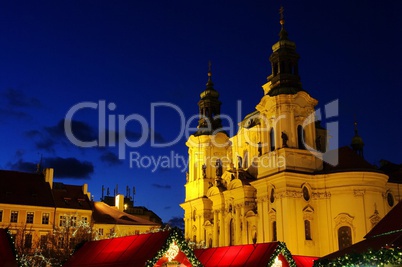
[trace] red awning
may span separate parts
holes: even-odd
[[[83,247],[78,250],[64,266],[65,267],[88,267],[93,266],[116,267],[130,266],[133,267],[144,267],[146,262],[154,257],[159,250],[161,249],[170,233],[167,231],[155,233],[136,235],[131,236],[94,241],[85,243]]]
[[[287,259],[282,254],[282,249],[279,242],[273,242],[269,243],[265,243],[252,245],[243,245],[222,247],[203,249],[196,249],[194,252],[195,255],[203,265],[205,267],[230,267],[253,266],[267,266],[278,254],[278,258],[282,263],[283,267],[289,266],[288,261],[293,261],[293,258]]]

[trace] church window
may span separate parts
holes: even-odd
[[[311,224],[309,220],[304,220],[305,236],[305,240],[312,240],[311,233]]]
[[[275,137],[274,128],[271,128],[270,133],[270,151],[274,151],[275,149]]]
[[[387,202],[390,207],[392,207],[394,204],[394,198],[391,192],[388,192],[387,195]]]
[[[192,216],[193,221],[197,220],[196,219],[196,210],[194,210]]]
[[[310,193],[307,187],[305,186],[303,186],[302,193],[303,193],[303,197],[305,201],[309,201],[310,199]]]
[[[301,149],[306,149],[305,146],[305,132],[302,126],[300,124],[297,128],[298,144],[298,148]]]
[[[270,198],[270,202],[272,203],[275,201],[275,197],[274,194],[275,196],[275,192],[274,188],[271,188]]]
[[[338,229],[338,242],[339,250],[346,248],[352,245],[352,239],[351,228],[348,226],[343,226]]]
[[[276,221],[273,221],[272,224],[272,241],[277,241],[277,226]]]

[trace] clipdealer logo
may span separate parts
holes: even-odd
[[[163,148],[172,147],[184,138],[188,140],[191,135],[199,129],[196,127],[190,127],[193,123],[197,124],[201,114],[195,114],[187,118],[181,108],[173,103],[165,102],[150,103],[150,122],[143,115],[136,113],[127,115],[114,113],[117,107],[113,102],[107,103],[104,99],[97,102],[80,102],[70,108],[66,114],[64,122],[64,128],[67,139],[73,144],[78,147],[84,148],[99,147],[117,147],[118,151],[118,158],[125,161],[127,154],[127,148],[138,148],[148,143],[153,148]],[[138,152],[134,151],[129,151],[130,167],[149,168],[154,172],[159,168],[180,168],[183,172],[187,168],[188,162],[187,156],[180,155],[172,151],[167,155],[157,157],[152,155],[142,155]],[[336,118],[339,112],[339,107],[338,100],[334,100],[324,106],[324,112],[318,109],[305,119],[302,124],[303,129],[309,124],[324,119],[328,121],[325,126],[330,134],[330,149],[337,150],[339,141],[338,130],[339,126]],[[74,133],[72,125],[73,119],[76,114],[86,109],[91,109],[97,111],[98,121],[97,138],[89,141],[80,140]],[[180,125],[174,139],[162,142],[157,138],[154,130],[157,116],[163,116],[162,112],[157,109],[168,108],[176,112],[178,121]],[[330,151],[322,152],[307,144],[303,140],[305,148],[315,156],[332,165],[338,165],[338,153],[334,153]],[[215,132],[224,131],[230,136],[236,135],[238,124],[229,116],[221,113],[218,118],[228,126],[219,129],[215,129]],[[264,120],[265,129],[259,129],[263,133],[269,134],[270,128],[275,127],[279,120],[286,119],[286,114],[282,114],[272,121],[264,116],[259,115],[258,120]],[[141,128],[138,140],[130,140],[127,136],[127,127],[129,123],[136,124]],[[247,144],[258,149],[263,145],[259,142],[257,143],[244,134]],[[237,104],[237,121],[242,121],[241,102],[240,99]],[[213,133],[212,124],[207,117],[204,117],[207,122],[206,129]],[[218,146],[226,146],[229,145],[216,142],[215,138],[211,138],[213,145]],[[264,147],[270,144],[263,144]]]

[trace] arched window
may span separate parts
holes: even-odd
[[[338,240],[339,250],[346,248],[352,245],[352,237],[351,228],[348,226],[343,226],[338,229]]]
[[[277,226],[276,221],[273,221],[272,224],[272,241],[277,241]]]
[[[305,146],[305,132],[302,126],[300,124],[297,128],[298,144],[298,148],[301,149],[306,149]]]
[[[230,240],[230,244],[229,244],[230,246],[234,245],[234,238],[235,240],[234,235],[235,235],[234,226],[233,219],[231,219],[230,221],[229,232],[230,230],[229,236]]]
[[[312,240],[311,233],[311,225],[309,220],[304,220],[305,236],[305,240]]]
[[[274,151],[275,149],[275,137],[274,128],[271,128],[270,133],[270,151]]]

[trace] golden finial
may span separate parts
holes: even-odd
[[[282,26],[282,28],[285,23],[284,14],[284,9],[282,5],[279,10],[280,18],[280,23]]]
[[[211,77],[212,75],[212,65],[211,60],[209,60],[208,65],[208,77]]]

